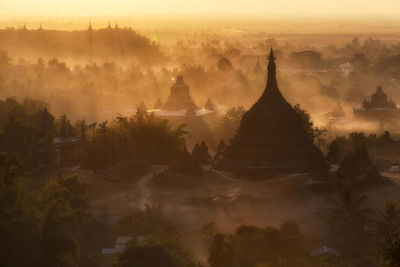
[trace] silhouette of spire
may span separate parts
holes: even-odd
[[[275,75],[276,71],[276,67],[275,60],[276,59],[274,55],[272,47],[271,46],[270,54],[268,58],[269,61],[268,66],[268,74],[270,74],[270,73],[274,75]]]
[[[116,22],[115,27],[114,29],[116,30],[119,30],[118,24]]]
[[[27,30],[25,22],[23,25],[23,29],[24,31]]]
[[[110,22],[111,21],[109,21],[107,29],[109,30],[113,30],[112,29]]]
[[[42,24],[41,22],[38,30],[42,30]]]
[[[268,75],[266,88],[263,95],[278,95],[282,96],[280,91],[278,87],[276,76],[276,69],[275,58],[272,47],[271,46],[270,54],[268,58]]]
[[[88,31],[92,31],[93,30],[92,27],[91,22],[89,22]]]

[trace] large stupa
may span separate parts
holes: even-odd
[[[318,148],[314,145],[312,139],[304,128],[301,117],[286,100],[281,93],[277,85],[275,58],[271,49],[268,66],[268,78],[265,90],[258,100],[244,115],[241,121],[238,131],[225,151],[222,158],[216,163],[216,169],[235,172],[240,172],[247,171],[252,172],[280,174],[309,172],[325,165],[324,161],[321,153]]]

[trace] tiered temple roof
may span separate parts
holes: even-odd
[[[268,66],[268,79],[265,90],[262,95],[258,100],[244,115],[240,124],[238,131],[225,151],[221,160],[217,162],[216,169],[239,172],[245,170],[249,170],[268,173],[288,173],[307,172],[317,168],[323,165],[323,158],[320,152],[314,145],[312,139],[305,130],[300,116],[285,99],[279,90],[276,77],[276,71],[275,58],[271,49]]]
[[[370,109],[397,109],[395,102],[387,97],[387,96],[383,91],[381,86],[377,86],[377,90],[371,97],[371,101],[367,101],[366,98],[363,103],[362,108],[367,110]]]
[[[365,99],[361,107],[357,107],[353,109],[354,118],[363,120],[379,122],[387,122],[393,120],[400,120],[400,109],[398,109],[396,104],[393,100],[389,99],[383,91],[382,87],[379,86],[376,92],[371,96],[371,100],[369,101]]]
[[[194,102],[190,95],[189,87],[184,81],[183,76],[180,75],[176,77],[175,83],[171,86],[170,95],[167,100],[165,104],[160,107],[155,107],[155,110],[150,111],[157,116],[172,118],[173,117],[197,117],[202,116],[216,112],[214,110],[210,110],[206,108],[199,108]]]
[[[190,95],[188,85],[184,82],[183,78],[184,77],[180,75],[176,77],[176,81],[171,87],[171,93],[167,101],[162,108],[164,110],[175,111],[185,109],[199,109],[194,102]]]

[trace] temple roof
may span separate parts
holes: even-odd
[[[279,89],[276,77],[276,67],[274,54],[272,48],[268,60],[268,80],[264,92],[254,105],[244,114],[237,133],[226,150],[222,159],[217,164],[217,168],[228,170],[249,169],[257,169],[280,173],[300,172],[309,171],[314,168],[321,165],[322,159],[320,151],[313,144],[312,139],[305,129],[302,120],[300,116],[285,99]]]
[[[368,110],[369,109],[397,109],[395,102],[387,97],[387,96],[383,91],[382,87],[378,86],[376,91],[371,97],[371,101],[364,100],[362,107],[363,108]]]
[[[194,102],[190,95],[189,87],[188,86],[184,81],[183,76],[182,77],[181,75],[176,77],[176,81],[171,87],[170,96],[169,96],[167,101],[162,108],[162,110],[171,111],[178,111],[184,109],[199,109],[199,108]]]

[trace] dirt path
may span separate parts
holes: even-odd
[[[394,182],[398,184],[400,184],[400,174],[394,173],[384,172],[380,173],[384,176],[389,178]]]
[[[309,174],[307,173],[296,173],[292,174],[286,174],[278,175],[280,176],[273,179],[266,180],[254,181],[252,183],[262,184],[267,183],[273,183],[275,182],[284,180],[299,176],[303,176]],[[212,171],[216,173],[220,176],[232,182],[246,183],[247,184],[250,182],[246,180],[237,179],[232,177],[228,175],[228,173],[222,171],[212,170]],[[203,168],[205,171],[209,171],[209,167],[207,166],[203,166]]]
[[[160,165],[152,165],[151,167],[151,171],[140,178],[140,180],[132,185],[133,189],[128,190],[105,198],[93,201],[89,203],[91,206],[100,204],[113,200],[126,197],[127,196],[138,191],[140,192],[141,196],[140,206],[144,206],[144,204],[152,202],[151,201],[151,193],[150,189],[148,185],[151,180],[155,177],[155,175],[159,174],[165,170],[166,166]]]

